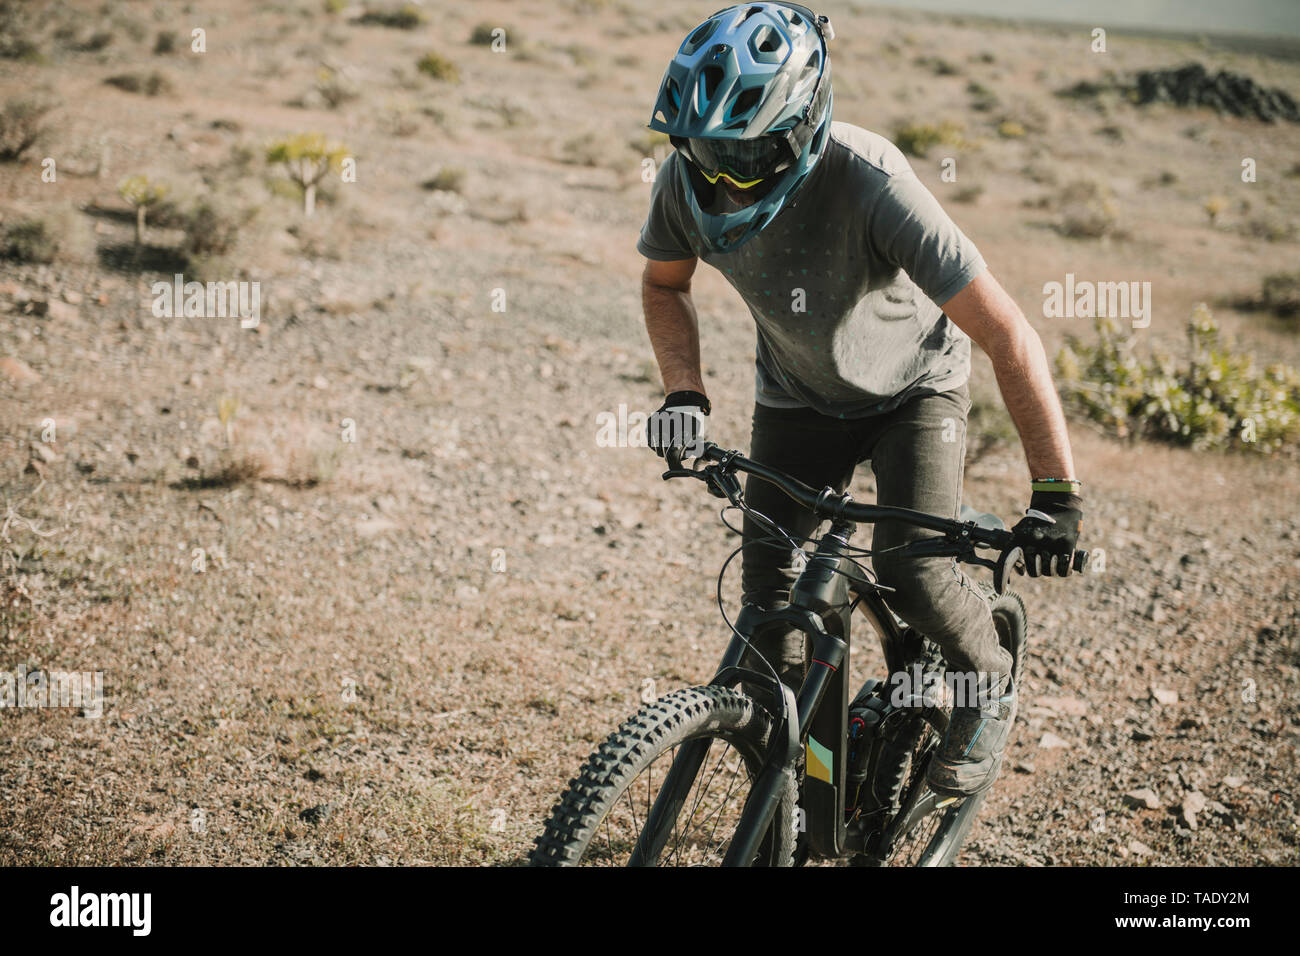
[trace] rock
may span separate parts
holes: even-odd
[[[328,803],[324,803],[307,808],[300,812],[299,818],[308,823],[315,825],[327,821],[332,814],[333,810],[333,806]]]
[[[1153,600],[1149,604],[1145,614],[1146,618],[1154,623],[1158,624],[1163,622],[1167,616],[1164,607],[1157,602]]]
[[[11,356],[0,358],[0,374],[7,378],[17,385],[28,385],[37,383],[41,381],[41,376],[22,360]]]
[[[63,301],[74,306],[79,305],[83,300],[83,296],[79,293],[72,290],[65,290],[62,294]]]
[[[357,533],[364,537],[372,537],[399,527],[397,523],[389,519],[381,517],[359,520],[356,525]]]
[[[1208,799],[1199,791],[1189,791],[1184,796],[1180,809],[1179,817],[1186,825],[1188,829],[1194,831],[1199,827],[1195,816],[1206,808]]]
[[[47,305],[47,317],[52,320],[64,322],[77,320],[80,316],[79,310],[73,305],[57,300],[50,299]]]
[[[1014,767],[1015,772],[1026,774],[1033,774],[1037,768],[1032,762],[1020,761],[1015,764]]]
[[[1221,783],[1231,789],[1239,789],[1247,783],[1247,778],[1243,776],[1226,776]]]
[[[317,389],[324,390],[329,388],[329,381],[322,375],[316,375],[313,379],[312,386]]]
[[[1068,748],[1072,746],[1070,742],[1051,732],[1045,732],[1039,742],[1039,747],[1045,749],[1059,749]]]
[[[41,442],[35,442],[32,446],[33,454],[48,464],[58,460],[59,455],[49,443]]]
[[[1127,846],[1128,850],[1133,854],[1139,856],[1152,856],[1153,850],[1145,844],[1137,840],[1131,840]]]
[[[1150,788],[1141,788],[1125,794],[1123,798],[1125,805],[1137,809],[1160,809],[1162,804],[1156,792]]]
[[[1153,687],[1150,690],[1151,698],[1159,704],[1163,706],[1171,706],[1177,703],[1179,698],[1176,691]]]
[[[1085,716],[1088,712],[1088,705],[1084,700],[1074,697],[1057,697],[1045,696],[1036,699],[1036,704],[1055,713],[1078,717]]]

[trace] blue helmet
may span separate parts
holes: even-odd
[[[762,230],[795,195],[822,154],[830,131],[832,96],[826,41],[833,36],[829,20],[791,2],[759,2],[728,7],[707,19],[686,37],[664,75],[648,128],[667,133],[683,160],[689,183],[687,199],[704,243],[715,252],[731,252]],[[722,177],[754,199],[751,204],[728,210],[718,182]]]

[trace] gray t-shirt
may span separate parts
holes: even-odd
[[[636,247],[645,258],[668,261],[697,257],[720,270],[745,301],[757,325],[756,401],[772,407],[809,407],[833,417],[856,418],[888,412],[913,396],[948,391],[968,381],[970,365],[970,339],[943,314],[941,306],[987,268],[978,251],[918,179],[899,149],[879,134],[834,121],[826,150],[793,203],[738,250],[720,255],[703,249],[682,190],[690,187],[675,152],[662,165],[652,188],[650,211]]]

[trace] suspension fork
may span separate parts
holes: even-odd
[[[647,860],[658,860],[692,788],[711,745],[709,737],[684,743],[674,758],[629,862],[629,866],[645,866]],[[742,669],[741,665],[748,647],[747,643],[770,619],[769,613],[747,604],[736,619],[735,630],[711,684],[730,687],[742,679],[767,689],[775,699],[768,703],[772,713],[779,717],[787,706],[793,707],[793,696],[788,702],[776,689],[779,683],[764,675]],[[777,804],[775,800],[764,812],[769,825]],[[774,751],[765,762],[765,771],[774,761]],[[794,722],[795,710],[789,712],[790,721]],[[765,790],[771,786],[771,781],[764,781]],[[779,787],[772,789],[779,800]],[[766,830],[766,825],[759,832],[760,837]]]

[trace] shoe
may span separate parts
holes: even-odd
[[[948,728],[927,770],[927,782],[932,790],[944,796],[967,797],[980,793],[992,785],[1000,772],[1006,747],[1017,709],[1017,696],[1012,678],[1008,675],[1001,683],[992,702],[983,707],[975,706],[954,706]]]

